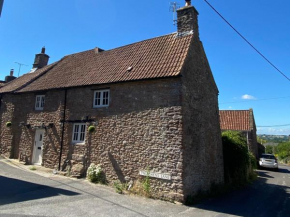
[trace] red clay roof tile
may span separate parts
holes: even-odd
[[[221,110],[219,111],[220,119],[220,124],[221,130],[232,130],[245,131],[249,131],[251,130],[250,117],[250,111],[248,110]]]
[[[39,69],[32,73],[28,73],[21,76],[11,81],[4,86],[0,89],[0,93],[4,93],[11,92],[15,91],[27,85],[35,79],[40,76],[48,70],[52,68],[58,62],[51,64],[40,69]]]
[[[70,55],[65,57],[47,72],[30,84],[17,92],[26,92],[51,89],[72,87],[79,86],[120,82],[144,79],[159,78],[175,76],[179,75],[190,45],[193,35],[180,37],[176,37],[176,33],[167,35],[139,42],[107,51],[96,53],[94,49],[83,52]],[[127,71],[128,67],[132,67],[132,70]],[[24,76],[31,77],[33,73]]]

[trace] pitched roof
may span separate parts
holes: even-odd
[[[188,51],[189,46],[193,36],[192,34],[178,38],[176,33],[139,42],[107,51],[99,52],[95,52],[95,49],[90,50],[70,55],[65,57],[46,73],[29,85],[17,92],[26,92],[51,89],[71,87],[98,84],[102,84],[136,80],[158,78],[170,77],[179,75]],[[131,70],[127,69],[131,66]]]
[[[32,73],[28,73],[21,76],[16,79],[13,80],[8,83],[7,83],[1,88],[0,89],[0,93],[4,93],[11,92],[15,91],[27,85],[31,82],[32,82],[40,76],[46,72],[54,66],[57,62],[52,64],[51,64],[40,69],[39,69]]]
[[[232,130],[245,131],[249,131],[253,129],[254,120],[251,110],[221,110],[219,111],[220,119],[220,124],[221,130]]]

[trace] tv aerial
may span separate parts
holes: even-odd
[[[19,78],[20,71],[22,66],[29,66],[27,65],[22,63],[16,62],[15,63],[19,65],[18,76]]]
[[[170,2],[170,10],[173,14],[173,25],[176,25],[177,23],[177,16],[176,18],[177,14],[176,16],[177,9],[181,8],[180,7],[180,4],[176,2]]]

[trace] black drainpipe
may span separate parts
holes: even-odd
[[[62,123],[62,128],[61,143],[60,152],[59,161],[59,165],[58,170],[60,171],[61,166],[62,152],[63,147],[64,133],[65,127],[66,111],[67,95],[67,89],[65,89],[65,93],[64,106],[63,118]]]

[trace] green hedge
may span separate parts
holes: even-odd
[[[245,137],[241,133],[234,131],[226,131],[222,133],[223,151],[224,159],[224,163],[225,183],[234,186],[240,186],[246,184],[252,176],[253,169],[257,168],[256,167],[256,160],[254,156],[248,150],[247,142]]]

